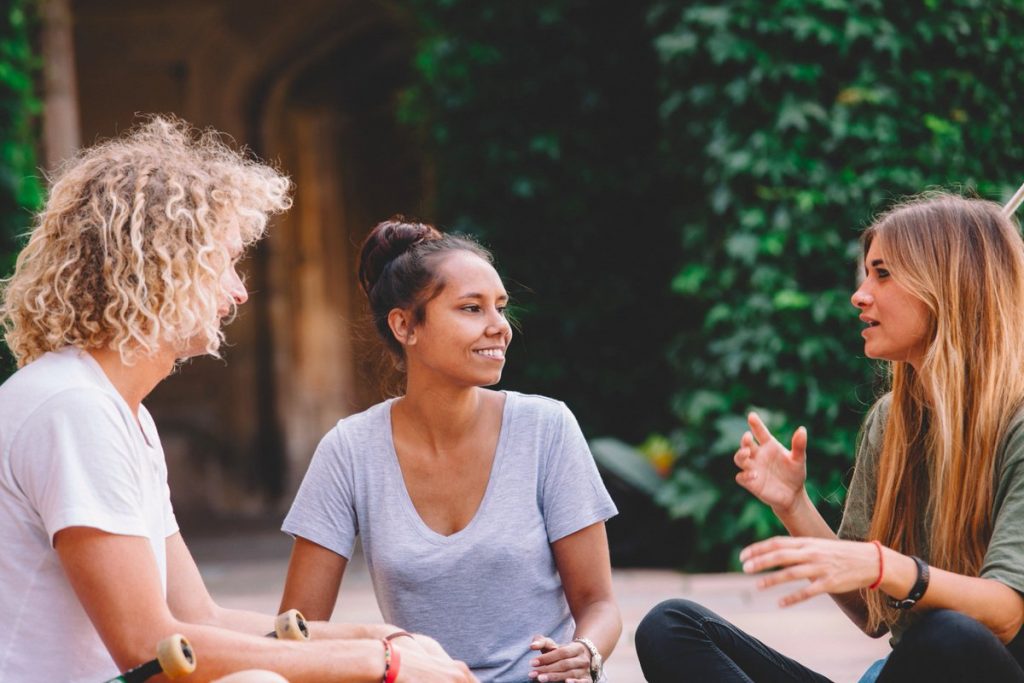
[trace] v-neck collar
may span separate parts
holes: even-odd
[[[400,484],[401,492],[399,496],[401,505],[412,522],[413,526],[422,537],[437,544],[451,544],[470,535],[488,509],[490,499],[494,496],[495,483],[505,458],[506,446],[516,392],[502,391],[505,397],[500,428],[486,488],[483,496],[468,525],[449,535],[441,534],[426,524],[416,509],[409,492],[400,465],[395,444],[391,411],[393,404],[397,399],[388,399],[383,407],[386,439],[388,448],[387,456],[388,464]]]

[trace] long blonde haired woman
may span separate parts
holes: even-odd
[[[761,579],[761,588],[801,579],[808,583],[781,600],[784,607],[827,592],[859,627],[874,638],[890,632],[894,649],[881,668],[878,681],[1024,681],[1024,639],[1017,637],[1024,618],[1024,306],[1024,244],[1016,226],[994,203],[933,194],[896,206],[863,235],[865,279],[851,299],[859,311],[867,357],[888,361],[892,389],[868,412],[844,514],[837,536],[816,511],[805,490],[807,430],[798,428],[788,449],[775,439],[755,413],[735,455],[738,483],[772,508],[791,534],[751,545],[740,554],[747,573],[779,568]],[[671,600],[653,609],[637,633],[638,651],[649,682],[673,680],[682,667],[697,674],[695,680],[780,680],[823,681],[828,679],[775,652],[697,604]]]

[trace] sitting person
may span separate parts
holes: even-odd
[[[406,377],[406,393],[341,421],[322,440],[282,529],[296,537],[282,604],[323,620],[330,617],[357,534],[361,536],[379,605],[386,619],[434,637],[484,682],[596,681],[621,632],[621,618],[613,597],[605,521],[616,513],[577,422],[563,403],[542,397],[483,388],[499,382],[513,332],[506,316],[507,294],[486,250],[468,238],[442,234],[429,225],[394,220],[378,224],[363,243],[358,273],[378,332]]]
[[[170,503],[165,460],[155,425],[141,400],[185,358],[216,353],[222,340],[221,322],[248,298],[235,265],[246,247],[263,235],[269,215],[288,208],[290,181],[275,170],[231,151],[212,134],[197,136],[183,123],[157,117],[123,137],[83,151],[55,176],[48,200],[4,290],[0,314],[8,344],[21,368],[0,387],[0,610],[0,680],[97,683],[153,658],[157,642],[174,633],[184,634],[198,653],[198,667],[188,680],[207,681],[240,669],[260,668],[279,672],[293,681],[383,681],[388,650],[394,664],[387,681],[464,683],[473,679],[463,664],[454,662],[429,643],[383,644],[381,638],[394,627],[312,624],[312,637],[353,639],[291,643],[261,637],[274,629],[271,616],[221,608],[212,600],[178,529]]]
[[[1024,311],[1024,246],[1016,224],[991,202],[941,195],[919,198],[892,209],[863,234],[865,280],[851,298],[862,319],[865,355],[889,362],[892,389],[871,408],[863,428],[842,523],[835,535],[812,504],[805,489],[807,430],[798,428],[787,451],[754,413],[735,457],[738,483],[771,508],[792,535],[752,544],[739,555],[746,573],[781,568],[758,581],[761,588],[803,579],[809,583],[782,599],[784,607],[826,592],[867,635],[878,637],[890,631],[892,648],[877,681],[1024,681],[1024,640],[1018,635],[1024,616]],[[697,603],[671,599],[649,612],[635,638],[645,678],[653,683],[679,681],[681,672],[700,681],[826,681],[825,677],[776,652]]]

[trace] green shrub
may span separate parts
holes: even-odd
[[[493,249],[517,307],[522,330],[514,342],[502,385],[520,390],[545,394],[567,401],[588,433],[638,440],[669,423],[672,376],[665,371],[664,352],[683,317],[668,288],[676,264],[676,239],[666,220],[670,192],[658,174],[657,62],[646,14],[649,3],[602,0],[532,0],[501,2],[415,0],[411,4],[423,35],[416,57],[418,82],[402,99],[401,115],[419,129],[433,161],[437,200],[432,215],[444,228],[476,233]]]
[[[661,501],[675,514],[700,520],[699,566],[718,569],[734,561],[736,547],[782,529],[770,511],[734,483],[732,459],[750,407],[762,407],[777,437],[785,444],[800,423],[809,427],[809,486],[827,520],[837,521],[860,420],[876,394],[870,363],[864,360],[856,313],[850,302],[857,265],[857,235],[873,215],[895,199],[930,187],[965,188],[988,198],[1006,199],[1024,177],[1024,146],[1015,120],[1022,106],[1020,36],[1024,30],[1024,4],[955,0],[898,3],[869,0],[728,0],[712,3],[658,2],[649,14],[662,69],[660,112],[665,174],[682,191],[672,209],[683,255],[671,286],[691,323],[676,336],[671,352],[679,381],[673,409],[680,423],[671,438],[680,455],[672,481],[661,493]]]
[[[32,51],[30,35],[34,4],[28,0],[8,0],[0,11],[0,277],[10,273],[24,233],[30,225],[33,212],[41,206],[43,192],[36,166],[35,144],[36,138],[36,122],[41,106],[34,94],[34,81],[39,64]],[[11,371],[12,363],[5,344],[0,344],[0,381]]]

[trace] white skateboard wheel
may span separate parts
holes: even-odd
[[[296,609],[291,609],[278,615],[275,620],[275,633],[277,638],[283,640],[293,640],[304,641],[310,638],[308,627],[306,621],[301,613]]]
[[[196,667],[195,657],[192,649],[185,637],[179,634],[174,634],[162,640],[157,645],[157,659],[164,674],[173,679],[192,673]]]
[[[287,679],[276,673],[265,670],[246,670],[233,673],[221,678],[215,680],[213,683],[288,683]]]

